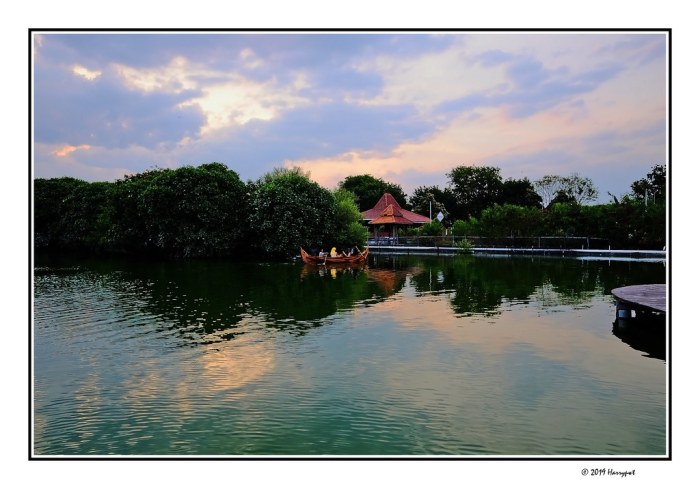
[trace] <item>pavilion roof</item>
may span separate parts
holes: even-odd
[[[403,211],[400,207],[396,207],[391,203],[382,213],[380,216],[376,218],[368,223],[373,225],[386,224],[397,224],[410,225],[414,224],[414,222],[403,216]]]
[[[395,198],[389,193],[385,193],[373,208],[362,212],[363,219],[372,225],[385,224],[394,224],[409,225],[420,224],[430,222],[430,218],[401,208]]]

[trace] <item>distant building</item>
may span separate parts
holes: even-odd
[[[382,237],[390,237],[394,238],[398,236],[398,229],[401,227],[409,227],[420,226],[426,223],[430,222],[430,218],[401,208],[395,198],[390,193],[385,193],[379,200],[372,209],[361,212],[363,218],[363,222],[369,227],[375,238]]]

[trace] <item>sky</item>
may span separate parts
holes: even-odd
[[[579,175],[593,179],[602,203],[630,192],[631,184],[668,159],[668,40],[666,31],[479,31],[475,30],[299,31],[34,31],[32,61],[33,176],[38,179],[68,176],[90,181],[112,181],[146,170],[221,161],[245,180],[255,180],[277,167],[301,167],[317,182],[331,189],[349,175],[369,174],[401,186],[409,198],[417,186],[448,186],[447,172],[460,165],[498,166],[502,177],[535,181],[546,175]]]

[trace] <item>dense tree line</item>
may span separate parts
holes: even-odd
[[[607,241],[611,247],[626,249],[662,249],[666,244],[666,166],[655,165],[646,177],[631,183],[632,192],[619,199],[614,196],[609,204],[583,205],[597,198],[598,192],[590,179],[575,174],[565,177],[548,175],[530,185],[527,179],[511,182],[511,193],[503,192],[506,181],[489,201],[475,199],[480,205],[470,208],[471,212],[460,214],[459,205],[455,209],[457,218],[454,232],[463,231],[465,235],[495,237],[570,236],[599,238]],[[498,187],[498,178],[494,178],[495,169],[488,169],[491,188]],[[478,185],[477,179],[472,185]]]
[[[359,223],[360,215],[353,197],[342,191],[331,192],[314,182],[299,169],[277,169],[254,182],[242,182],[237,173],[220,163],[209,163],[197,167],[187,166],[176,169],[158,169],[127,177],[112,183],[101,182],[89,183],[72,178],[38,179],[34,180],[34,240],[36,249],[43,249],[122,254],[149,254],[171,257],[207,257],[243,255],[286,256],[297,253],[300,246],[350,246],[364,243],[366,233]]]
[[[441,223],[431,222],[420,229],[404,230],[404,234],[435,236],[445,233],[447,228],[456,236],[478,236],[494,238],[548,236],[562,236],[595,237],[606,241],[611,247],[635,249],[660,249],[666,245],[666,166],[656,164],[647,175],[631,184],[631,192],[619,199],[613,195],[609,204],[589,205],[599,194],[591,179],[575,173],[567,176],[547,175],[532,183],[528,178],[503,180],[498,167],[484,166],[458,166],[447,173],[448,185],[444,188],[433,186],[419,186],[407,201],[406,208],[433,218],[439,211],[446,217]],[[363,175],[364,186],[356,186],[352,189],[361,196],[365,189],[376,189],[364,197],[364,202],[376,203],[379,186],[399,200],[406,197],[401,189],[392,189],[379,179],[371,186],[372,176]],[[339,183],[343,187],[350,178]]]
[[[430,223],[417,233],[440,235],[449,227],[454,235],[477,236],[587,236],[608,239],[611,246],[623,248],[662,248],[666,243],[666,166],[656,165],[646,177],[632,183],[630,194],[602,205],[584,205],[598,195],[590,180],[575,174],[567,177],[549,176],[532,183],[527,178],[503,180],[496,167],[460,166],[448,173],[449,185],[445,188],[419,186],[409,200],[400,186],[368,175],[346,177],[334,191],[320,186],[299,169],[276,169],[255,181],[242,182],[238,174],[220,163],[208,163],[197,167],[187,166],[176,169],[154,169],[112,182],[87,182],[73,178],[35,179],[33,190],[34,244],[36,249],[177,257],[253,256],[282,257],[298,253],[299,245],[310,248],[347,247],[364,243],[367,234],[360,222],[360,211],[372,208],[384,192],[390,192],[402,206],[425,215],[442,212],[446,219]]]

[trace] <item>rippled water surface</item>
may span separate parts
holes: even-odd
[[[667,438],[667,373],[665,325],[640,328],[614,328],[615,307],[609,290],[623,285],[665,282],[664,263],[543,258],[373,256],[366,268],[344,270],[290,263],[62,261],[37,259],[34,277],[33,360],[33,439],[35,455],[167,455],[182,456],[303,455],[453,456],[665,455]]]

